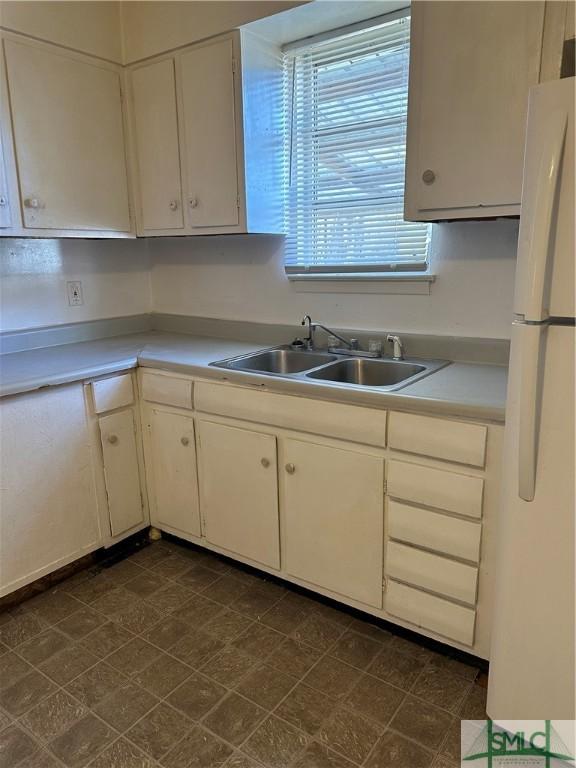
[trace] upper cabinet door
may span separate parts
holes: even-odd
[[[412,2],[412,26],[408,122],[405,215],[407,219],[423,220],[518,215],[520,210],[524,142],[529,88],[539,81],[544,15],[544,2]]]
[[[39,44],[6,39],[4,43],[5,48],[14,140],[25,228],[39,229],[115,231],[125,232],[130,230],[127,172],[122,111],[120,70],[112,65],[91,62],[85,57]]]
[[[239,222],[237,137],[234,60],[234,46],[232,38],[224,38],[195,47],[179,57],[181,98],[182,102],[181,133],[186,203],[189,224],[192,228],[237,226]]]
[[[5,169],[3,148],[1,134],[0,136],[0,228],[7,228],[11,226],[11,219],[9,199],[9,193]]]
[[[138,168],[141,209],[140,227],[143,231],[181,229],[184,225],[182,209],[182,202],[174,64],[174,59],[166,59],[132,70],[131,77],[136,159]]]

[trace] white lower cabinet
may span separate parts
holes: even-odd
[[[381,457],[366,452],[291,439],[282,440],[281,496],[283,508],[283,565],[287,573],[304,581],[377,608],[382,606],[384,494],[384,462]]]
[[[124,410],[114,412],[99,418],[99,423],[108,510],[112,537],[117,536],[145,522],[145,514],[141,489],[138,456],[139,448],[137,440],[137,431],[134,410],[129,408]]]
[[[197,423],[199,439],[199,463],[200,495],[204,532],[207,541],[213,545],[275,569],[280,569],[280,553],[277,474],[277,455],[276,436],[201,419]]]
[[[151,511],[153,523],[159,527],[166,526],[177,531],[196,536],[201,535],[194,429],[194,421],[191,416],[173,412],[157,407],[151,407],[149,413],[149,430],[151,453],[152,507]]]

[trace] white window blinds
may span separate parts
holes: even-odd
[[[403,207],[410,26],[407,13],[383,19],[378,25],[287,50],[285,54],[288,127],[288,183],[286,269],[288,273],[344,273],[426,270],[429,224],[403,222]]]

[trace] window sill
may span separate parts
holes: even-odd
[[[426,295],[430,294],[430,286],[436,279],[436,275],[428,273],[373,273],[317,274],[288,274],[287,278],[293,285],[296,292],[311,293],[353,293]]]

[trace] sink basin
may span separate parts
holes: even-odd
[[[387,387],[397,384],[422,373],[427,370],[427,366],[406,362],[388,360],[356,359],[340,360],[315,371],[308,373],[306,377],[345,384],[373,387]]]
[[[300,373],[337,360],[334,355],[289,349],[276,349],[250,355],[227,362],[221,366],[234,370],[257,372],[272,374],[289,374]]]

